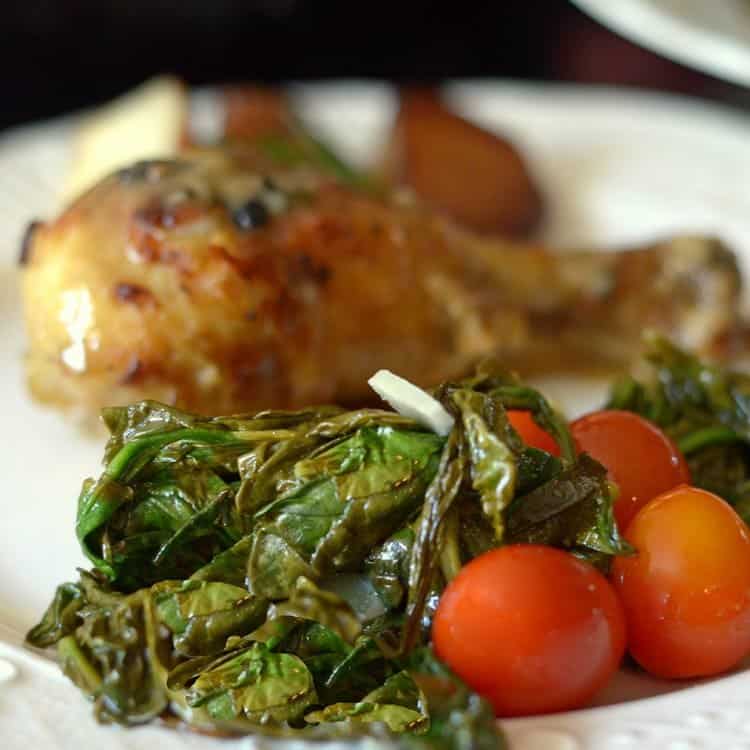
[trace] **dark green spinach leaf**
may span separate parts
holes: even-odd
[[[679,349],[662,337],[652,336],[647,339],[646,359],[650,366],[648,375],[642,382],[630,377],[623,378],[613,386],[607,408],[633,411],[657,424],[674,440],[686,456],[690,470],[693,484],[718,494],[734,506],[746,521],[750,521],[750,506],[748,488],[750,477],[750,375],[729,370],[701,360]]]

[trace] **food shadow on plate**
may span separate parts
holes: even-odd
[[[700,686],[715,681],[715,678],[708,678],[688,680],[669,680],[652,677],[628,659],[625,665],[618,671],[613,679],[596,697],[589,708],[605,707],[664,695]],[[743,672],[750,669],[750,657],[732,671],[721,676],[726,677]]]

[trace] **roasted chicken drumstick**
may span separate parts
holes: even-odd
[[[636,355],[644,329],[652,327],[701,352],[717,352],[729,341],[736,318],[740,284],[734,256],[716,240],[685,236],[624,252],[577,251],[558,253],[541,247],[470,235],[401,193],[378,193],[338,183],[303,164],[282,166],[249,150],[222,149],[195,153],[183,160],[139,163],[104,180],[56,218],[34,230],[25,252],[24,295],[29,346],[27,364],[30,387],[40,400],[93,409],[150,397],[205,413],[224,413],[325,402],[355,403],[368,398],[366,380],[377,368],[389,368],[424,386],[459,376],[479,358],[491,354],[523,374],[565,370],[622,367]]]

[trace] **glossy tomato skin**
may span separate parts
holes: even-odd
[[[509,410],[506,415],[511,424],[518,433],[524,442],[529,446],[543,450],[555,456],[560,456],[560,451],[557,444],[550,434],[545,431],[535,423],[529,411],[517,410]]]
[[[615,558],[612,570],[612,579],[626,613],[629,649],[636,661],[651,674],[665,678],[688,678],[714,675],[730,669],[750,653],[750,533],[746,525],[729,505],[715,494],[685,485],[674,489],[649,502],[636,516],[624,534],[637,550],[636,556]]]
[[[625,628],[623,611],[611,585],[595,568],[560,550],[540,545],[510,545],[486,553],[466,565],[443,593],[434,619],[432,635],[436,653],[469,685],[492,702],[497,716],[519,716],[566,710],[583,706],[608,682],[620,663],[625,647]]]
[[[651,422],[631,412],[615,410],[603,410],[586,415],[571,423],[571,433],[579,451],[586,452],[606,467],[611,477],[618,486],[619,494],[614,511],[619,527],[624,530],[643,505],[662,493],[679,485],[690,483],[690,472],[684,457],[673,441]]]

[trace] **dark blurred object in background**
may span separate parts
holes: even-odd
[[[565,0],[526,0],[522,3],[463,3],[420,0],[369,3],[311,0],[11,0],[3,5],[0,27],[0,126],[49,116],[106,100],[158,72],[173,72],[193,84],[235,80],[274,81],[344,77],[377,77],[412,83],[433,83],[449,77],[499,77],[631,84],[725,99],[732,94],[729,86],[666,61],[620,39],[584,16]]]

